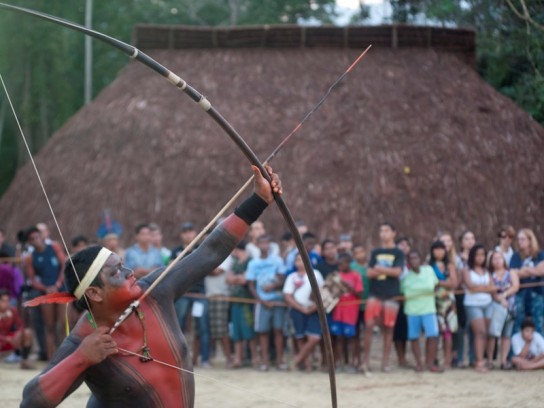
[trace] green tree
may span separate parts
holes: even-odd
[[[0,72],[6,82],[33,154],[38,151],[61,125],[83,105],[84,38],[81,34],[31,17],[0,9]],[[138,23],[200,25],[216,26],[221,25],[270,24],[293,23],[308,19],[329,24],[334,16],[334,0],[281,0],[273,1],[251,0],[154,0],[108,1],[94,0],[93,5],[93,28],[130,43],[133,26]],[[0,93],[0,194],[7,188],[17,168],[29,159],[24,148],[12,114],[7,108],[7,101],[3,89]],[[97,94],[114,79],[118,72],[127,62],[126,56],[99,42],[93,40],[93,95]],[[10,0],[11,4],[37,10],[83,24],[85,19],[85,1],[47,0]]]
[[[473,27],[477,34],[477,63],[480,74],[493,86],[502,93],[510,97],[538,121],[544,124],[544,30],[544,0],[444,0],[440,1],[424,0],[391,0],[394,21],[410,23],[425,15],[429,22],[462,27]]]

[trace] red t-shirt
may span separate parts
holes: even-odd
[[[0,314],[0,351],[8,351],[12,349],[11,344],[3,341],[3,338],[8,338],[13,336],[22,329],[22,322],[15,308],[10,308],[5,312]]]
[[[339,302],[333,311],[333,320],[339,322],[354,325],[357,323],[358,319],[360,304],[355,303],[360,300],[358,296],[352,293],[344,293],[341,297]],[[355,271],[350,271],[348,272],[339,272],[340,277],[346,284],[355,289],[355,291],[359,293],[363,291],[363,285],[361,275]]]

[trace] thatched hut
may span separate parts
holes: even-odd
[[[474,35],[473,31],[396,26],[337,28],[263,27],[208,29],[180,27],[139,26],[135,32],[135,44],[204,93],[263,159],[286,136],[368,43],[374,47],[272,163],[284,179],[285,199],[297,219],[303,219],[321,238],[351,231],[356,239],[369,244],[376,239],[377,223],[390,219],[402,233],[413,237],[420,248],[425,247],[438,229],[458,233],[466,227],[491,244],[499,224],[506,223],[534,228],[542,237],[541,223],[544,218],[544,129],[514,103],[488,86],[474,69]],[[113,83],[57,131],[35,159],[64,233],[69,237],[79,232],[94,236],[105,208],[130,231],[141,221],[154,221],[163,226],[167,244],[175,244],[179,223],[190,219],[202,227],[251,174],[245,159],[210,118],[164,79],[138,63],[128,63]],[[34,222],[52,220],[30,164],[21,169],[0,202],[0,222],[10,234]],[[270,231],[278,237],[285,229],[278,210],[271,210],[264,219]]]

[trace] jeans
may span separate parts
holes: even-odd
[[[175,303],[175,307],[180,327],[183,331],[188,316],[192,316],[191,312],[194,303],[198,303],[202,304],[203,310],[202,316],[194,319],[196,320],[198,327],[198,335],[200,343],[200,349],[201,363],[209,362],[210,352],[210,337],[209,324],[208,301],[207,299],[198,299],[186,297],[180,297]]]
[[[515,320],[513,333],[518,333],[521,329],[521,324],[524,318],[528,316],[531,316],[535,324],[537,333],[542,334],[542,323],[544,315],[544,295],[536,292],[530,289],[522,289],[516,294],[515,301],[515,305],[516,309],[515,314]]]

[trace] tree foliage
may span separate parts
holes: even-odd
[[[477,59],[479,72],[491,85],[504,94],[510,97],[533,116],[538,121],[544,125],[544,0],[443,0],[439,1],[425,0],[391,0],[394,22],[411,23],[425,19],[445,25],[464,26],[475,27],[477,34]]]
[[[83,105],[84,36],[79,33],[27,16],[0,9],[0,71],[5,81],[33,153],[37,151],[58,128]],[[296,23],[302,20],[329,23],[334,16],[334,0],[282,0],[272,1],[250,0],[153,0],[109,1],[93,0],[93,28],[126,42],[130,42],[133,26],[138,23],[202,25],[214,26],[225,25],[268,24]],[[0,90],[0,194],[4,191],[19,166],[28,160],[28,155],[24,149],[14,119],[8,107],[5,92]],[[117,73],[127,62],[126,56],[99,42],[93,40],[93,94],[95,95],[113,80]],[[60,0],[7,0],[12,4],[40,11],[82,24],[85,20],[85,0],[72,1]]]

